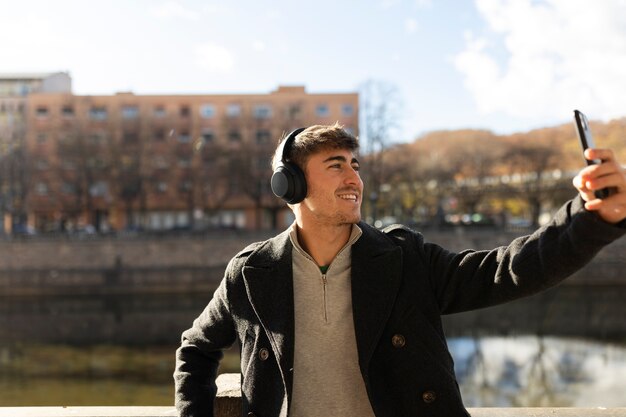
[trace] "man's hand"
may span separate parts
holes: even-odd
[[[597,159],[603,162],[600,164],[587,166],[574,178],[573,183],[578,190],[585,203],[585,208],[590,211],[595,211],[604,221],[614,224],[626,219],[626,171],[616,160],[613,151],[609,149],[587,149],[585,152],[585,158],[592,160]],[[608,188],[612,190],[610,196],[604,199],[599,199],[594,195],[594,191],[603,189]]]

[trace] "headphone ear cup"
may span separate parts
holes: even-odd
[[[282,163],[278,165],[271,178],[271,188],[273,193],[278,197],[290,204],[296,204],[300,202],[306,197],[307,189],[305,176],[301,169],[296,165],[289,163]]]

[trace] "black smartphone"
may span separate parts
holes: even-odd
[[[595,148],[595,146],[587,117],[583,113],[578,110],[574,110],[574,116],[576,128],[583,152],[588,148]],[[594,192],[595,196],[600,199],[608,197],[610,195],[610,191],[607,187],[603,189]],[[599,164],[603,161],[597,159],[593,160],[585,159],[588,165]]]

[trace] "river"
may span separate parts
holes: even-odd
[[[173,405],[174,353],[181,333],[206,304],[210,294],[107,296],[3,298],[0,304],[0,406]],[[553,323],[555,315],[547,314],[542,321],[537,318],[538,304],[548,313],[565,303],[571,304],[573,289],[564,288],[564,295],[549,293],[509,307],[498,307],[496,317],[527,315],[532,326],[508,318],[503,323],[519,325],[518,332],[513,327],[502,332],[502,323],[495,323],[470,315],[446,318],[446,327],[449,331],[449,345],[456,364],[456,371],[466,405],[473,407],[508,406],[532,406],[621,407],[626,406],[622,379],[626,372],[626,336],[601,331],[600,336],[590,328],[603,327],[593,319],[579,321],[579,336],[572,334],[551,335],[546,323]],[[221,372],[239,372],[237,350],[231,350],[226,356],[221,368]],[[601,310],[608,320],[611,313],[615,315],[611,320],[620,322],[623,309],[609,307],[604,303]],[[582,288],[588,299],[601,299],[605,294],[623,291],[602,289],[595,297],[593,288]],[[587,302],[584,316],[594,317],[597,308]],[[473,327],[469,334],[458,329],[467,328],[469,322]],[[543,336],[528,332],[538,328]]]

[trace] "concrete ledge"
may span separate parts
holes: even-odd
[[[0,409],[0,417],[166,417],[177,416],[175,409],[171,407],[5,407]],[[469,411],[472,417],[626,417],[626,408],[610,408],[606,409],[600,408],[470,408]],[[216,417],[241,417],[241,411],[237,402],[237,411],[229,414],[216,414]]]
[[[113,407],[93,407],[0,407],[0,417],[166,417],[177,416],[176,410],[172,407],[129,406]],[[468,409],[472,417],[626,417],[626,407],[622,408],[472,408]],[[218,392],[215,405],[215,417],[241,417],[241,407],[240,374],[222,374],[217,378]]]

